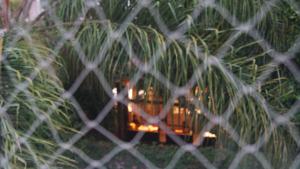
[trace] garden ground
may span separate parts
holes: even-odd
[[[174,159],[175,155],[180,147],[174,144],[160,144],[156,142],[150,143],[141,143],[137,144],[134,148],[141,153],[144,157],[155,165],[160,168],[170,168],[174,167],[174,169],[206,169],[195,157],[195,156],[188,152],[184,153],[179,159]],[[131,151],[130,149],[121,151],[115,154],[111,159],[107,158],[113,149],[117,147],[117,145],[108,141],[99,140],[95,138],[93,139],[89,138],[80,140],[75,146],[80,149],[92,159],[97,160],[105,158],[107,161],[104,166],[109,169],[146,169],[147,167],[138,159],[132,155],[129,151]],[[228,168],[232,162],[235,157],[236,153],[230,150],[218,148],[214,146],[209,146],[205,147],[198,147],[199,152],[205,156],[210,162],[214,166],[219,169]],[[248,169],[255,167],[257,169],[262,168],[258,162],[251,156],[247,156],[240,162],[239,168]],[[77,155],[73,154],[75,160],[77,164],[75,165],[79,168],[85,168],[90,165],[82,159]]]

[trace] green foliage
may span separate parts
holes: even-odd
[[[204,104],[212,113],[220,115],[225,111],[239,91],[237,90],[240,85],[230,76],[223,71],[226,69],[231,70],[236,77],[241,80],[241,83],[248,84],[254,83],[261,74],[267,69],[273,69],[273,73],[259,88],[259,93],[266,98],[268,102],[273,108],[279,112],[285,112],[288,107],[284,100],[285,97],[292,97],[294,87],[289,83],[289,79],[282,74],[280,67],[276,67],[271,64],[270,56],[256,45],[259,42],[252,41],[241,43],[237,43],[234,48],[225,55],[224,60],[225,67],[209,66],[205,72],[199,73],[195,73],[199,67],[205,60],[210,58],[210,54],[214,49],[207,48],[209,42],[214,42],[216,46],[221,46],[222,41],[215,40],[216,36],[203,32],[203,35],[188,36],[190,44],[183,44],[174,40],[165,51],[167,41],[162,34],[149,27],[141,27],[131,24],[125,32],[123,37],[126,41],[130,49],[134,52],[141,63],[148,64],[158,50],[157,62],[153,65],[153,70],[161,73],[166,79],[179,86],[185,85],[194,74],[198,79],[196,85],[203,89],[207,86],[208,90],[207,96],[203,101]],[[257,100],[251,96],[246,96],[238,102],[229,121],[236,131],[245,142],[250,144],[256,141],[262,136],[268,134],[272,120],[271,116]],[[127,54],[125,49],[118,43],[113,43],[111,47],[104,56],[99,68],[104,74],[112,87],[116,81],[125,78],[132,78],[139,69],[135,64],[130,61],[132,56]],[[86,56],[86,60],[90,62],[97,60],[102,44],[108,41],[107,35],[101,24],[95,23],[88,23],[82,28],[77,37]],[[274,131],[269,145],[267,145],[265,151],[270,152],[277,152],[274,158],[284,160],[289,152],[282,153],[284,149],[292,150],[293,143],[290,138],[281,136],[287,133],[283,130],[279,129]],[[145,89],[152,85],[166,100],[172,95],[169,91],[165,90],[165,86],[158,81],[150,74],[144,74],[141,86]],[[79,72],[83,70],[84,66],[78,67],[79,60],[75,50],[71,48],[64,48],[65,52],[69,54],[68,67],[72,77],[76,78]],[[99,90],[103,92],[102,86],[95,77],[88,77],[86,83],[81,87],[86,88],[94,88],[90,91],[95,91]],[[197,47],[206,48],[206,52],[201,55],[197,52]],[[219,130],[219,136],[226,135],[223,130]],[[111,30],[115,26],[109,23]],[[221,34],[228,32],[224,30]],[[277,143],[272,144],[273,141]]]
[[[274,48],[280,51],[285,51],[294,41],[296,36],[300,34],[299,14],[296,13],[294,8],[286,2],[280,2],[275,5],[269,2],[262,0],[220,0],[217,3],[228,11],[239,22],[246,22],[256,16],[256,14],[261,13],[264,5],[269,4],[270,8],[263,9],[263,11],[270,10],[266,14],[255,26],[259,31],[264,39],[271,43]],[[184,20],[191,20],[194,8],[201,6],[201,1],[191,0],[167,0],[169,1],[156,0],[151,5],[158,9],[157,11],[162,19],[170,30],[173,30],[182,26]],[[74,21],[78,16],[82,16],[89,20],[100,20],[95,9],[101,9],[97,5],[89,11],[86,11],[87,7],[83,0],[66,0],[58,4],[56,9],[59,17],[65,22]],[[226,30],[234,27],[230,25],[226,17],[225,19],[220,12],[210,7],[206,7],[201,13],[199,17],[194,20],[193,24],[196,29],[190,28],[197,34],[205,29]],[[128,4],[128,1],[118,0],[107,0],[99,2],[104,12],[108,21],[119,24],[122,23],[127,16],[133,11],[137,1],[133,0]],[[155,28],[160,31],[153,16],[148,9],[142,9],[132,22],[137,25],[142,26],[150,26]]]
[[[235,96],[239,93],[238,88],[241,84],[248,85],[255,84],[260,76],[267,70],[272,70],[269,78],[257,86],[257,93],[265,98],[269,105],[278,112],[286,112],[299,96],[299,92],[291,75],[281,66],[274,66],[268,52],[262,49],[260,40],[254,40],[246,34],[241,35],[224,55],[221,66],[208,66],[206,70],[202,72],[198,71],[199,66],[212,56],[217,54],[218,50],[228,39],[230,35],[236,31],[234,26],[216,10],[209,7],[204,9],[199,17],[191,21],[192,12],[197,5],[197,1],[183,0],[177,1],[173,0],[167,1],[155,0],[152,5],[157,8],[162,20],[171,31],[181,27],[186,18],[188,22],[187,43],[172,41],[168,44],[168,39],[161,31],[154,18],[146,8],[141,11],[125,31],[122,37],[127,44],[129,52],[118,42],[111,42],[109,33],[116,29],[135,8],[137,1],[130,1],[129,5],[124,1],[114,0],[112,1],[101,1],[101,6],[105,13],[108,21],[100,21],[94,10],[86,11],[88,14],[76,37],[82,47],[88,61],[94,61],[99,59],[98,53],[103,53],[99,67],[111,86],[117,81],[123,78],[128,79],[132,78],[142,64],[149,64],[151,59],[156,59],[151,69],[160,73],[168,80],[178,86],[183,86],[193,77],[197,77],[197,83],[192,87],[199,86],[203,91],[206,87],[208,92],[202,103],[215,115],[221,115],[230,105]],[[300,32],[299,16],[289,4],[281,2],[275,5],[271,4],[269,12],[254,26],[265,40],[275,49],[282,52],[287,50],[294,42]],[[267,134],[273,118],[267,111],[265,106],[258,102],[256,97],[246,95],[239,100],[231,116],[228,120],[239,135],[246,143],[254,143],[259,138]],[[273,133],[267,145],[263,148],[275,164],[275,160],[284,165],[295,145],[284,129],[278,128]],[[246,22],[260,12],[266,1],[260,0],[222,0],[217,2],[240,22]],[[79,61],[77,52],[70,45],[63,51],[68,64],[68,71],[74,79],[84,67]],[[140,87],[145,89],[152,85],[166,100],[173,94],[151,74],[144,74]],[[92,91],[99,90],[104,92],[100,83],[95,83],[95,77],[90,76],[82,87],[84,88],[94,86]],[[58,10],[59,17],[64,18],[71,16],[78,16],[81,11],[73,11],[72,15],[62,13],[70,10],[59,10],[69,8],[63,2]],[[106,43],[110,45],[108,51],[104,53],[102,46]],[[219,137],[228,135],[223,130],[219,130]],[[78,0],[74,4],[81,4],[80,10],[86,5]],[[234,78],[228,75],[228,70],[233,72]],[[199,48],[203,49],[202,54],[197,53]],[[139,65],[131,61],[138,59]],[[209,119],[202,118],[200,124]],[[238,84],[236,79],[242,80]],[[132,52],[136,58],[132,58]],[[67,21],[72,19],[64,19]]]
[[[52,130],[56,130],[61,140],[65,140],[69,135],[74,134],[76,130],[72,126],[71,120],[74,119],[71,114],[70,105],[60,96],[63,92],[62,84],[54,72],[50,72],[46,69],[39,69],[38,66],[41,62],[46,60],[50,62],[53,69],[61,66],[55,57],[57,56],[54,52],[42,45],[34,44],[30,45],[22,39],[13,46],[8,46],[8,38],[3,53],[5,58],[1,63],[1,95],[0,99],[1,107],[7,107],[6,114],[1,115],[1,136],[2,140],[1,151],[8,160],[4,167],[5,169],[16,168],[37,168],[51,158],[52,154],[60,147],[54,138],[54,134]],[[57,168],[65,166],[72,166],[76,162],[66,156],[59,156],[50,168]],[[41,121],[41,124],[33,131],[31,135],[28,135],[36,121]],[[29,84],[26,88],[16,93],[16,89],[22,84]],[[21,138],[27,138],[27,144],[22,144],[19,142]],[[35,78],[30,78],[31,74],[36,74]],[[42,118],[46,119],[42,123]]]

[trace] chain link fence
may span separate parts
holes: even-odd
[[[299,90],[292,91],[298,96],[290,106],[282,112],[278,112],[268,101],[261,88],[265,85],[266,81],[274,76],[278,69],[283,70],[288,74],[287,81],[292,81],[295,88],[299,87],[300,77],[299,63],[300,37],[295,38],[288,49],[284,52],[275,49],[269,41],[263,37],[257,27],[266,16],[276,8],[281,8],[279,0],[268,0],[263,2],[256,14],[244,21],[240,20],[218,1],[210,0],[200,0],[194,2],[193,10],[177,25],[171,29],[158,6],[159,1],[143,0],[134,2],[129,0],[123,3],[124,16],[117,26],[109,24],[110,19],[102,4],[107,2],[92,0],[79,1],[84,4],[80,14],[69,25],[60,18],[52,4],[59,4],[59,1],[37,1],[31,1],[33,8],[26,13],[20,14],[20,18],[24,18],[23,22],[14,19],[11,14],[11,29],[13,34],[6,30],[1,37],[2,41],[4,37],[3,52],[1,59],[1,73],[9,76],[1,76],[1,97],[0,107],[1,125],[1,168],[17,168],[11,165],[12,160],[20,161],[26,165],[41,169],[56,168],[62,168],[57,163],[63,158],[73,161],[79,158],[86,164],[85,169],[100,168],[135,168],[127,165],[127,161],[121,161],[118,166],[111,167],[107,164],[124,150],[141,164],[142,168],[176,168],[180,159],[189,153],[200,163],[193,168],[205,168],[209,169],[224,168],[244,168],[239,164],[246,156],[251,155],[261,168],[269,169],[276,168],[275,161],[270,160],[264,148],[273,136],[275,129],[284,130],[283,134],[277,137],[284,138],[291,137],[294,153],[287,152],[291,157],[279,168],[294,169],[300,169],[300,155],[299,151],[300,143],[299,129],[295,123],[295,119],[300,113]],[[161,92],[169,92],[168,96],[156,115],[151,115],[139,104],[134,104],[134,109],[147,125],[156,125],[159,131],[164,133],[166,138],[175,143],[178,147],[166,165],[162,167],[147,156],[137,147],[147,132],[139,130],[130,141],[125,141],[119,137],[105,126],[101,125],[113,111],[117,111],[117,115],[121,114],[122,105],[125,113],[129,113],[128,106],[132,101],[129,95],[133,88],[145,80],[145,76],[151,76],[152,80],[160,84]],[[260,49],[269,59],[268,64],[251,83],[243,81],[233,67],[229,68],[227,61],[228,53],[232,53],[236,42],[243,36],[250,37]],[[194,42],[189,33],[192,29],[196,29],[194,23],[208,8],[217,12],[230,27],[232,31],[226,34],[226,39],[222,45],[218,46],[214,53],[208,53],[205,45],[191,46]],[[189,95],[189,113],[196,109],[201,109],[201,115],[206,119],[193,141],[187,141],[178,135],[168,123],[166,119],[176,101]],[[168,53],[169,48],[173,48],[174,42],[180,44],[181,48],[193,50],[193,56],[200,61],[194,65],[190,63],[186,68],[193,67],[191,75],[185,84],[178,84],[155,67],[161,61],[162,53]],[[265,113],[268,121],[259,136],[250,142],[251,138],[244,136],[242,131],[237,132],[238,127],[232,125],[231,119],[243,98],[250,96],[262,109]],[[233,97],[225,95],[225,101],[220,113],[212,109],[213,100],[207,103],[194,94],[190,94],[209,72],[210,67],[217,69],[227,79],[219,81],[219,86],[230,84],[234,87]],[[145,50],[138,44],[131,44],[126,35],[141,12],[149,12],[149,17],[153,19],[155,25],[150,25],[165,41],[152,50],[146,61],[142,59],[138,50]],[[75,94],[90,73],[94,73],[94,78],[100,85],[108,100],[101,108],[93,119],[88,117],[78,98]],[[227,139],[238,147],[228,164],[217,164],[211,160],[199,149],[205,140],[204,134],[209,131],[215,131],[217,143],[215,149],[222,147],[223,138],[219,132],[226,133]],[[60,56],[66,47],[66,44],[70,45],[82,66],[69,86],[64,89],[54,89],[59,82],[55,77],[62,72],[57,72],[56,61]],[[112,49],[122,49],[124,55],[128,56],[129,67],[127,62],[121,63],[130,70],[133,66],[135,72],[126,77],[129,82],[118,88],[111,83],[110,76],[118,77],[118,75],[108,74],[101,69],[102,64],[112,53]],[[105,35],[105,39],[99,43],[95,59],[90,59],[86,54],[87,49],[83,47],[78,38],[84,23],[93,21],[86,21],[91,12],[97,18],[97,22]],[[99,133],[115,146],[111,149],[106,151],[99,159],[94,159],[91,154],[95,149],[87,153],[84,148],[77,146],[78,142],[85,140],[84,145],[94,144],[88,139],[91,131]],[[78,118],[80,124],[65,138],[61,137],[60,128],[54,125],[60,120],[51,120],[54,114],[66,104],[70,107],[61,111],[72,111],[71,115]],[[26,64],[32,64],[30,60],[19,62],[15,65],[8,58],[20,59],[16,56],[26,49],[18,49],[20,39],[26,39],[22,47],[27,46],[33,58],[37,66],[27,73],[15,71],[15,67],[26,67]],[[38,142],[33,135],[38,131],[47,131],[46,135],[53,139],[55,145],[50,154],[41,160],[40,156],[45,157],[36,151],[43,151],[43,145],[54,144],[46,141],[41,143],[40,149],[32,147],[33,142]],[[23,105],[31,110],[31,115],[34,119],[22,134],[18,132],[17,126],[28,118],[17,119],[16,116],[22,113],[21,105],[16,104],[21,93],[24,100],[28,101],[28,105]],[[50,85],[45,89],[52,93],[55,97],[50,96],[54,101],[41,108],[41,104],[48,101],[48,95],[43,93],[35,93],[32,87],[36,79]],[[295,0],[283,1],[292,8],[296,18],[300,16],[300,3]],[[51,44],[51,37],[41,36],[34,33],[45,31],[47,36],[47,30],[55,30],[56,42]],[[44,52],[40,44],[46,42],[52,45],[51,49]],[[243,124],[250,130],[257,122],[254,117],[252,124]],[[26,157],[22,159],[18,154],[22,153],[22,147],[26,149]],[[141,44],[151,45],[153,39],[145,39]],[[48,20],[42,25],[36,24],[40,20]],[[106,121],[109,126],[114,126],[113,121]],[[8,134],[12,131],[17,131],[13,137]],[[180,11],[171,10],[174,16]],[[282,146],[274,141],[274,147]],[[209,94],[210,87],[204,86]],[[7,145],[7,138],[13,145]],[[117,43],[121,48],[113,47]],[[211,32],[220,31],[212,28]],[[68,117],[72,124],[73,117]],[[70,10],[76,9],[75,4]],[[8,153],[3,149],[9,148]],[[278,34],[279,41],[282,35]],[[147,88],[142,91],[147,93]],[[247,115],[247,110],[242,110]],[[180,70],[184,72],[189,70]],[[219,97],[223,95],[218,93]]]

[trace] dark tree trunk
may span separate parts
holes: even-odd
[[[118,110],[117,115],[119,115],[118,120],[119,118],[118,130],[117,134],[120,139],[124,140],[128,139],[127,138],[128,129],[127,131],[128,125],[127,127],[128,119],[128,113],[127,106],[126,106],[122,104],[118,103]]]
[[[115,115],[117,119],[118,123],[117,121],[118,124],[115,126],[117,130],[116,131],[117,136],[121,139],[124,140],[128,139],[127,138],[128,130],[128,111],[127,106],[121,103],[117,103],[117,110]],[[117,90],[120,91],[125,88],[124,87],[122,84],[122,83],[118,83],[117,86]]]

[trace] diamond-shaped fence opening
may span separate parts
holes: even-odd
[[[300,169],[300,90],[299,86],[300,62],[300,3],[295,0],[167,0],[67,0],[61,1],[39,0],[1,0],[0,59],[0,124],[1,128],[0,147],[0,168],[8,169],[15,168],[84,168],[88,169],[101,168],[165,168],[248,169],[252,168],[271,169]]]

